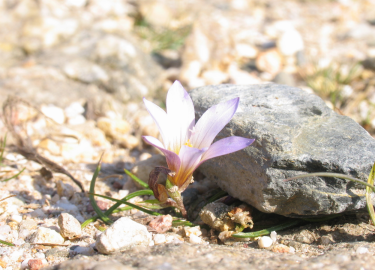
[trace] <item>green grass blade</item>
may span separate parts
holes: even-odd
[[[302,222],[302,220],[292,220],[270,228],[254,232],[242,233],[243,232],[233,234],[232,237],[241,238],[253,238],[265,235],[269,235],[272,231],[279,231],[296,225]]]
[[[366,186],[366,196],[367,208],[372,222],[375,227],[375,213],[371,198],[371,194],[373,190],[370,187]],[[375,171],[375,162],[368,177],[368,182],[366,182],[372,186],[374,185]]]
[[[112,213],[116,213],[124,211],[127,211],[133,209],[133,207],[129,206],[125,206],[127,207],[123,207],[115,209]]]
[[[370,188],[374,191],[375,191],[375,187],[372,185],[359,179],[346,175],[337,173],[328,173],[322,172],[324,173],[313,173],[301,175],[289,178],[284,180],[284,181],[288,181],[297,179],[315,176],[328,177],[333,177],[348,180],[362,184]]]
[[[132,193],[121,199],[125,201],[137,196],[148,195],[153,195],[153,194],[152,190],[141,190]],[[105,215],[108,216],[113,213],[114,213],[117,208],[122,204],[124,203],[120,202],[117,202],[104,212]],[[100,216],[95,216],[91,218],[86,220],[81,226],[82,229],[92,222],[95,222],[99,217]]]
[[[0,180],[2,182],[6,182],[19,176],[25,169],[24,167],[22,170],[15,175],[12,176],[12,177],[2,180]]]
[[[6,245],[11,246],[15,246],[15,245],[11,243],[6,241],[0,240],[0,243]]]
[[[196,226],[198,225],[192,223],[189,221],[182,220],[178,219],[172,221],[172,226],[176,227],[179,226],[187,226],[191,227]]]
[[[125,204],[142,211],[151,215],[161,215],[160,213],[154,212],[146,209],[134,204],[130,203],[126,201],[120,200],[106,196],[98,194],[92,194],[92,195],[103,198],[113,201],[123,204]]]
[[[5,134],[4,139],[1,146],[0,159],[0,163],[2,163],[3,159],[3,155],[5,150],[6,142],[7,134]]]
[[[94,188],[95,190],[95,183],[101,169],[101,162],[103,155],[102,153],[102,156],[101,156],[96,169],[92,178],[90,185],[90,191],[89,198],[92,206],[94,210],[97,214],[104,222],[108,224],[113,223],[102,211],[98,206],[94,198],[93,194],[95,193]]]
[[[149,188],[149,185],[137,177],[129,171],[125,169],[124,168],[125,173],[131,177],[135,182],[139,183],[142,187],[147,188]]]

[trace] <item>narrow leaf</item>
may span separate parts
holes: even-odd
[[[233,234],[232,237],[241,238],[253,238],[265,235],[269,235],[272,231],[279,231],[296,225],[303,221],[299,220],[292,220],[270,228],[254,232],[242,233],[243,232]]]
[[[101,169],[101,162],[103,155],[102,153],[102,156],[101,156],[96,169],[92,178],[90,185],[90,192],[89,196],[91,204],[94,210],[101,219],[106,223],[113,223],[102,211],[98,206],[94,198],[93,194],[95,193],[94,188],[95,190],[95,183]]]
[[[5,245],[12,246],[16,246],[14,244],[3,240],[0,240],[0,243]]]
[[[24,167],[23,169],[16,174],[9,178],[2,180],[0,181],[2,182],[6,182],[19,176],[25,169]]]
[[[161,214],[156,212],[150,211],[146,209],[132,203],[128,203],[130,202],[120,200],[106,196],[97,194],[89,194],[92,195],[103,198],[110,200],[115,201],[119,203],[128,205],[139,210],[149,214],[152,215],[163,215]]]
[[[4,139],[2,142],[0,156],[0,163],[2,163],[3,159],[3,155],[5,150],[7,135],[8,134],[5,134]]]
[[[137,177],[129,171],[125,169],[124,168],[125,173],[131,177],[135,182],[139,183],[142,187],[147,188],[149,188],[148,184],[143,181]]]
[[[125,201],[137,196],[148,195],[153,195],[153,192],[150,190],[141,190],[132,193],[121,199]],[[117,202],[116,204],[112,205],[109,209],[105,211],[104,215],[108,216],[113,213],[114,213],[117,208],[122,204],[124,204],[121,202]],[[92,222],[96,221],[99,217],[100,216],[95,216],[91,218],[86,220],[81,226],[82,229]]]
[[[373,190],[370,187],[366,186],[366,196],[367,208],[372,222],[375,227],[375,213],[374,208],[372,203],[371,194]],[[368,177],[368,182],[366,182],[372,186],[374,185],[375,171],[375,162]]]
[[[362,184],[370,188],[374,191],[375,191],[375,187],[372,185],[361,180],[347,175],[336,173],[329,173],[323,172],[321,173],[312,173],[308,174],[300,175],[286,179],[283,181],[288,181],[297,179],[315,176],[328,177],[334,177],[342,179],[348,180]]]

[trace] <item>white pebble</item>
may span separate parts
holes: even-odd
[[[81,236],[81,225],[77,219],[73,216],[67,213],[62,213],[58,218],[58,224],[60,228],[60,234],[65,238],[71,239],[76,238]]]
[[[96,243],[96,248],[100,253],[105,254],[110,254],[119,251],[128,247],[137,246],[148,246],[152,240],[151,234],[147,230],[146,226],[138,223],[126,217],[122,217],[115,222],[105,231],[97,238]]]
[[[46,258],[44,253],[40,252],[36,252],[38,253],[35,253],[34,258],[37,259],[45,259]]]
[[[166,242],[166,238],[164,234],[155,234],[153,237],[154,244],[157,245],[162,244]]]
[[[369,252],[368,248],[363,246],[361,246],[356,249],[356,254],[365,254]]]
[[[267,248],[271,247],[273,243],[272,239],[268,236],[263,236],[258,239],[258,244],[260,248]]]
[[[8,225],[1,225],[0,228],[0,238],[4,240],[6,240],[6,239],[11,231],[11,227]]]
[[[82,115],[77,115],[73,117],[69,117],[68,124],[73,125],[80,125],[86,122],[86,118]]]
[[[82,105],[78,102],[73,102],[66,108],[65,109],[65,114],[68,118],[72,118],[78,115],[79,115],[83,114],[85,110]]]
[[[272,238],[273,243],[276,243],[277,241],[277,233],[274,231],[272,231],[270,235],[271,240]]]
[[[202,234],[202,233],[200,229],[200,226],[191,227],[187,226],[185,228],[184,226],[185,235],[188,237],[192,236],[190,235],[201,236]]]
[[[289,249],[289,253],[295,253],[295,248],[290,246]]]
[[[28,269],[29,268],[28,263],[30,259],[31,259],[33,258],[29,258],[25,259],[24,261],[22,261],[21,265],[21,269],[23,270],[24,269]]]
[[[193,234],[191,234],[189,238],[189,242],[193,244],[200,244],[202,243],[202,239],[199,237]]]
[[[44,113],[43,114],[52,119],[57,123],[59,124],[63,124],[65,121],[65,115],[63,109],[60,108],[53,105],[46,105],[48,106],[43,105],[40,110]]]
[[[58,244],[62,244],[64,243],[64,239],[60,234],[53,230],[48,228],[40,227],[39,227],[35,234],[33,236],[30,240],[31,243],[47,243]]]
[[[169,234],[171,235],[167,235],[166,238],[166,243],[183,243],[183,242],[178,235],[174,234]]]

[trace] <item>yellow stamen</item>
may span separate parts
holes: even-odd
[[[184,145],[188,146],[189,147],[193,147],[191,143],[190,144],[190,140],[188,140]]]

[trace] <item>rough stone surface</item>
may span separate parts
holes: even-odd
[[[58,224],[60,228],[60,234],[65,238],[71,239],[79,237],[82,233],[81,229],[81,225],[79,221],[74,217],[71,215],[67,213],[63,213],[59,216],[58,220]]]
[[[103,265],[107,265],[114,260],[128,269],[217,269],[221,270],[232,269],[280,269],[280,265],[284,265],[286,269],[359,269],[362,267],[366,269],[375,262],[374,257],[367,254],[355,254],[354,251],[357,245],[368,244],[367,242],[359,242],[355,244],[351,243],[342,243],[337,247],[325,250],[323,256],[323,251],[316,247],[316,256],[307,258],[300,254],[282,253],[272,252],[268,250],[258,249],[256,243],[249,245],[242,243],[236,246],[216,246],[213,249],[211,245],[195,245],[186,243],[180,244],[158,245],[151,247],[139,247],[127,252],[109,257],[101,255],[90,256],[90,260],[75,258],[59,265],[50,267],[45,269],[52,270],[91,270]],[[371,253],[374,249],[374,245],[369,243]]]
[[[190,92],[198,118],[211,106],[236,97],[240,97],[240,104],[236,114],[228,125],[217,135],[216,140],[233,135],[254,138],[255,142],[249,147],[236,153],[209,160],[199,168],[202,173],[216,180],[219,186],[233,196],[254,206],[264,212],[275,213],[287,216],[308,216],[334,214],[365,207],[364,189],[362,185],[348,181],[334,178],[313,177],[286,182],[282,180],[298,175],[314,172],[331,172],[347,174],[366,181],[375,158],[375,141],[365,130],[349,117],[339,115],[328,108],[320,98],[297,88],[273,84],[242,86],[226,85],[201,87]]]
[[[114,223],[105,231],[99,236],[96,242],[96,249],[101,253],[105,254],[109,254],[129,248],[136,246],[146,246],[150,244],[152,238],[146,227],[128,218],[124,217],[118,220]]]

